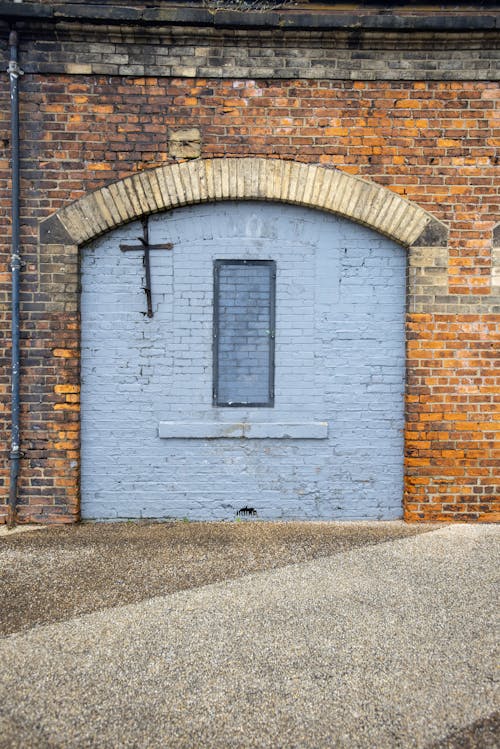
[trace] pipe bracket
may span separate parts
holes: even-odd
[[[11,78],[17,79],[22,75],[24,75],[24,71],[18,65],[17,61],[11,60],[10,59],[7,71]]]

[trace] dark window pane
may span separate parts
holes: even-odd
[[[214,404],[219,405],[271,406],[273,402],[275,263],[271,261],[221,261],[215,261],[214,310]]]

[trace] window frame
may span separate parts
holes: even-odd
[[[213,375],[212,394],[212,403],[214,407],[245,408],[257,408],[274,407],[275,357],[276,291],[276,264],[275,260],[251,259],[215,259],[214,264],[213,307],[213,325],[212,368]],[[220,323],[219,319],[220,299],[219,288],[220,270],[224,265],[265,266],[270,268],[269,278],[270,282],[269,320],[268,352],[269,356],[268,363],[268,401],[250,402],[221,401],[218,394],[219,376],[219,337]]]

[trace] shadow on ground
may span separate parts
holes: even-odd
[[[435,743],[429,744],[425,749],[497,749],[500,745],[500,714],[496,713],[488,717],[475,722],[461,729],[451,733],[443,739]]]
[[[53,527],[0,538],[0,585],[3,601],[9,604],[0,607],[0,635],[30,629],[35,625],[63,621],[73,616],[119,605],[138,602],[157,596],[236,578],[255,572],[334,555],[357,547],[382,543],[427,532],[437,526],[407,525],[402,522],[359,523],[297,522],[244,522],[237,523],[137,522],[113,523],[89,523],[67,527]]]

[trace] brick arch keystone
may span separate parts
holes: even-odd
[[[336,169],[282,160],[261,158],[221,158],[217,159],[201,159],[154,168],[120,180],[86,195],[55,213],[40,225],[41,243],[81,245],[102,234],[145,215],[172,209],[184,205],[226,200],[259,200],[283,202],[316,208],[342,216],[369,227],[408,247],[446,246],[448,233],[446,226],[420,207],[384,187]]]

